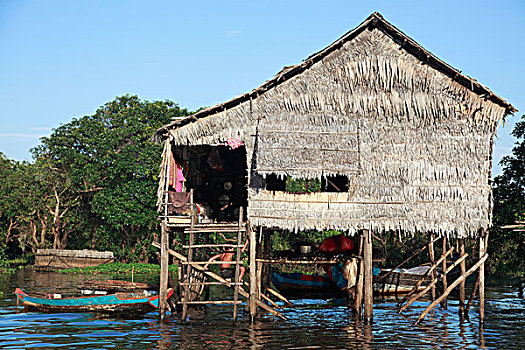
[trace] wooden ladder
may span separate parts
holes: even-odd
[[[238,305],[242,303],[239,299],[239,289],[243,283],[240,279],[241,251],[244,233],[246,232],[246,224],[243,220],[243,208],[241,207],[239,211],[239,219],[236,226],[230,225],[219,225],[201,226],[197,227],[196,222],[196,212],[192,210],[190,227],[183,230],[183,243],[189,234],[187,244],[182,244],[182,249],[186,252],[187,261],[181,261],[182,273],[179,273],[179,284],[181,288],[181,294],[183,297],[180,302],[182,305],[182,319],[186,320],[189,305],[210,304],[233,304],[233,320],[237,321],[237,315]],[[207,281],[204,277],[203,272],[195,268],[196,265],[204,265],[206,264],[227,264],[234,265],[235,269],[235,277],[233,282],[225,283],[221,281]],[[211,262],[193,260],[196,255],[196,251],[204,248],[235,249],[235,260],[229,261],[215,261]],[[216,300],[210,301],[192,300],[199,299],[204,287],[210,285],[226,285],[233,288],[234,294],[233,301],[229,300]],[[215,243],[203,244],[195,244],[196,234],[213,233],[237,233],[236,244],[219,244]],[[195,290],[199,290],[196,294]]]

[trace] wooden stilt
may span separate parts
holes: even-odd
[[[266,290],[271,294],[273,295],[284,302],[288,306],[293,304],[286,298],[279,293],[277,292],[273,289],[267,286],[266,285]]]
[[[479,318],[480,326],[483,326],[484,322],[485,312],[485,270],[485,266],[483,262],[480,266],[479,271]],[[486,254],[487,245],[488,239],[488,230],[480,232],[479,243],[479,254],[480,258]]]
[[[356,286],[356,290],[354,304],[354,308],[357,316],[360,321],[362,316],[364,284],[364,264],[363,259],[359,259],[358,266],[358,274]],[[358,256],[363,257],[363,244],[364,240],[362,234],[359,238],[359,245]]]
[[[465,320],[465,281],[462,281],[459,286],[459,316],[461,320]],[[459,249],[460,256],[463,256],[465,253],[465,242],[464,238],[460,238],[458,241]],[[461,275],[465,275],[466,266],[464,261],[462,261],[460,265],[460,269]]]
[[[166,226],[164,220],[161,225],[161,262],[160,275],[159,298],[159,317],[162,322],[165,318],[166,314],[166,310],[168,306],[166,301],[168,285],[168,267],[169,263],[168,244],[168,234]]]
[[[429,238],[429,242],[428,246],[430,263],[433,265],[435,263],[434,248],[434,234],[430,232]],[[434,285],[431,289],[431,294],[432,300],[436,300],[436,290]],[[431,282],[432,282],[436,279],[436,275],[434,271],[432,271],[431,278]]]
[[[237,318],[237,305],[238,297],[239,283],[242,281],[239,281],[240,267],[240,256],[241,254],[240,247],[242,243],[241,239],[242,235],[241,232],[243,217],[243,209],[242,205],[239,209],[239,216],[238,225],[237,240],[236,255],[235,276],[234,283],[235,281],[234,292],[234,304],[233,317],[233,321],[236,322]]]
[[[368,324],[372,323],[373,315],[373,289],[372,282],[373,284],[372,265],[372,236],[370,230],[363,230],[364,240],[363,250],[364,260],[364,323]]]
[[[477,282],[475,282],[470,296],[467,304],[466,305],[464,313],[465,319],[469,320],[469,311],[476,293],[479,286],[479,273],[476,281]]]
[[[442,250],[443,254],[446,251],[447,247],[447,239],[446,235],[443,235],[442,244]],[[447,279],[446,272],[443,276],[442,280],[443,288],[443,295],[447,287]],[[447,263],[446,256],[442,263],[442,270],[445,272],[447,269]],[[442,302],[442,306],[446,311],[447,309],[447,300],[446,295]]]
[[[474,265],[463,275],[453,282],[441,296],[435,300],[429,305],[427,307],[422,313],[419,317],[415,324],[417,324],[426,317],[426,315],[452,291],[459,283],[464,280],[471,274],[481,267],[488,257],[486,254]]]
[[[257,266],[256,261],[256,248],[257,244],[256,237],[256,232],[249,226],[249,265],[250,269],[249,273],[250,279],[249,298],[250,310],[250,320],[253,324],[256,314],[256,307],[257,281],[256,270]]]

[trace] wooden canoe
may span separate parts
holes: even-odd
[[[21,289],[17,287],[15,293],[19,301],[23,303],[24,308],[30,311],[37,311],[53,313],[58,312],[89,312],[112,313],[143,313],[151,311],[158,307],[159,301],[159,296],[145,296],[144,293],[118,293],[105,295],[72,297],[61,297],[57,294],[45,296],[30,296]],[[173,289],[168,289],[168,299],[173,293]]]
[[[93,280],[83,281],[83,283],[77,287],[82,291],[82,294],[110,294],[122,292],[129,293],[136,293],[140,292],[149,291],[151,295],[158,294],[153,292],[158,291],[158,285],[153,285],[144,283],[134,282],[122,280],[105,280],[101,281]]]

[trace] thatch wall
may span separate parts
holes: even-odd
[[[171,134],[178,145],[218,144],[237,134],[246,142],[251,178],[248,212],[252,224],[298,230],[309,229],[340,229],[354,232],[359,229],[398,230],[408,233],[431,231],[462,236],[475,234],[480,228],[487,228],[491,221],[491,163],[493,139],[498,124],[514,107],[498,102],[491,93],[480,95],[471,79],[471,89],[445,71],[437,69],[428,55],[421,57],[402,47],[395,33],[385,29],[386,22],[360,31],[331,51],[311,57],[301,64],[308,66],[301,73],[287,78],[290,67],[277,75],[275,86],[264,91],[254,90],[249,99],[224,105],[222,111],[212,108],[216,112],[195,121],[191,120],[179,127],[172,125]],[[304,178],[318,178],[329,175],[347,175],[350,180],[349,193],[324,193],[301,195],[265,191],[258,176],[270,174]]]

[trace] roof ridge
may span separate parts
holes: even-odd
[[[295,65],[283,67],[279,72],[259,86],[246,93],[237,96],[225,102],[204,109],[189,116],[185,119],[175,121],[159,129],[156,133],[161,133],[175,125],[186,124],[209,115],[214,114],[233,107],[261,94],[278,85],[284,81],[296,75],[301,73],[333,51],[340,49],[345,42],[351,40],[367,28],[376,28],[384,30],[394,40],[398,40],[403,48],[420,60],[430,65],[435,69],[448,76],[475,93],[481,95],[506,109],[505,115],[511,114],[517,111],[512,105],[473,78],[469,77],[439,58],[389,22],[377,11],[370,15],[356,27],[345,33],[331,44],[307,57],[304,61]]]

